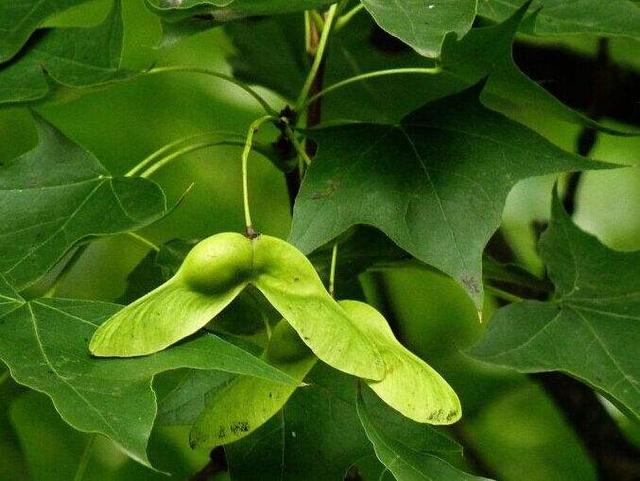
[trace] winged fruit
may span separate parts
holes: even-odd
[[[146,355],[159,351],[196,332],[217,316],[248,284],[256,287],[291,326],[318,358],[337,369],[366,379],[381,380],[385,374],[385,365],[376,343],[368,332],[361,330],[344,309],[329,295],[309,260],[293,246],[282,240],[265,235],[249,238],[237,233],[221,233],[203,240],[191,251],[174,277],[161,286],[118,312],[97,330],[90,343],[90,351],[97,356],[128,357]]]

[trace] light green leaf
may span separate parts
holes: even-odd
[[[470,29],[476,14],[477,0],[397,0],[393,2],[382,0],[361,0],[365,7],[382,28],[411,46],[419,53],[428,57],[435,57],[439,56],[442,43],[445,36],[448,32],[454,32],[459,37],[464,36]]]
[[[19,157],[0,166],[0,271],[12,285],[19,289],[28,286],[40,278],[54,266],[70,248],[91,237],[136,230],[157,220],[166,213],[166,202],[164,194],[158,185],[145,179],[117,177],[112,176],[93,155],[67,138],[53,126],[35,114],[39,140],[35,148]]]
[[[384,364],[373,341],[360,331],[345,312],[328,294],[309,260],[287,242],[265,235],[252,239],[236,233],[222,233],[204,240],[192,250],[175,276],[166,283],[121,311],[98,330],[90,345],[92,353],[99,356],[139,356],[159,351],[198,331],[226,307],[248,284],[256,287],[296,331],[318,357],[337,369],[368,379],[381,379],[384,375]]]
[[[191,0],[145,0],[148,8],[163,19],[164,43],[171,43],[190,35],[234,21],[249,17],[276,15],[325,7],[333,3],[334,0]]]
[[[385,363],[387,375],[380,381],[367,381],[367,383],[376,394],[389,405],[408,418],[421,423],[438,424],[452,424],[461,418],[460,402],[455,392],[436,371],[398,342],[384,317],[374,308],[362,302],[344,300],[340,304],[361,329],[369,334],[376,342]]]
[[[539,35],[559,35],[588,34],[606,37],[614,37],[619,36],[635,38],[640,38],[640,7],[632,1],[626,0],[610,0],[606,2],[599,0],[535,0],[529,9],[536,12],[531,20],[527,22],[527,30]],[[522,4],[522,0],[480,0],[479,5],[479,14],[488,18],[499,21],[512,15]]]
[[[371,442],[378,458],[394,476],[397,481],[435,481],[439,480],[454,481],[475,481],[488,480],[460,471],[433,454],[422,452],[416,450],[388,432],[388,427],[383,424],[377,424],[371,416],[361,392],[357,402],[357,410],[360,420],[368,438]],[[410,421],[405,421],[408,425]]]
[[[471,350],[471,355],[480,360],[526,372],[562,371],[596,388],[619,406],[636,417],[640,417],[640,358],[634,354],[640,342],[640,274],[637,268],[640,258],[640,252],[624,253],[611,250],[573,224],[556,196],[554,200],[552,222],[540,241],[540,248],[550,276],[556,287],[556,298],[548,302],[527,301],[508,306],[498,311],[491,321],[484,338]]]
[[[131,77],[133,72],[121,70],[120,65],[123,37],[123,30],[120,0],[116,0],[112,10],[102,24],[89,28],[65,28],[45,30],[23,54],[4,64],[0,64],[0,104],[35,101],[44,98],[50,93],[53,84],[75,88],[94,87]]]
[[[15,55],[46,18],[87,1],[88,0],[61,0],[55,1],[25,0],[23,1],[5,1],[0,4],[0,62],[5,62]]]
[[[194,424],[190,436],[190,444],[194,447],[204,446],[209,448],[234,442],[250,434],[276,415],[299,386],[274,382],[269,380],[244,377],[238,377],[220,389],[211,396],[206,407]],[[293,329],[284,320],[277,324],[265,352],[265,360],[301,383],[316,363],[317,359],[300,339]]]
[[[151,385],[153,377],[158,373],[183,367],[212,370],[262,377],[290,384],[291,378],[249,353],[215,336],[208,334],[191,339],[170,350],[143,359],[129,360],[114,359],[102,360],[90,358],[86,344],[101,322],[115,313],[121,306],[99,302],[52,299],[40,299],[27,302],[20,298],[4,280],[0,284],[0,297],[3,301],[0,312],[0,357],[10,369],[11,374],[16,381],[49,396],[63,419],[77,430],[103,434],[119,444],[131,457],[148,466],[146,447],[156,414],[156,400]]]
[[[595,168],[603,168],[602,164],[562,151],[534,132],[482,106],[478,99],[479,87],[429,104],[407,116],[398,124],[351,124],[329,127],[309,132],[319,145],[319,151],[306,176],[296,203],[290,240],[304,252],[309,253],[358,223],[372,225],[384,232],[401,247],[414,256],[453,277],[470,295],[478,307],[482,306],[483,294],[481,269],[483,249],[499,225],[507,194],[519,179],[557,172]]]

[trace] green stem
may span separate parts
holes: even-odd
[[[60,285],[64,280],[72,269],[82,256],[88,247],[89,245],[88,243],[79,246],[71,256],[71,257],[61,270],[58,275],[52,283],[47,291],[42,297],[49,298],[54,296]]]
[[[1,385],[9,379],[10,375],[10,374],[9,370],[6,370],[5,372],[0,375],[0,385]]]
[[[79,463],[77,470],[74,476],[73,481],[82,481],[90,460],[97,435],[93,434],[88,441],[81,457]]]
[[[322,97],[334,91],[354,83],[364,81],[369,79],[393,75],[410,75],[414,74],[427,75],[432,75],[440,73],[442,71],[440,67],[435,67],[433,68],[405,68],[382,70],[370,72],[349,78],[336,83],[322,90],[304,101],[296,110],[301,111],[307,108],[312,103]]]
[[[338,244],[337,242],[333,244],[332,252],[331,265],[330,269],[329,286],[329,292],[332,297],[334,297],[335,289],[336,265],[337,267]]]
[[[335,26],[335,30],[338,31],[345,27],[356,15],[365,9],[364,4],[360,3],[344,14],[337,19]]]
[[[155,244],[151,241],[140,235],[133,232],[126,232],[125,234],[131,238],[135,240],[142,245],[149,248],[154,251],[158,252],[160,251],[160,247]]]
[[[485,285],[485,290],[489,293],[495,297],[511,303],[517,303],[523,301],[523,299],[515,295],[490,285]]]
[[[307,153],[305,148],[300,142],[295,135],[294,131],[290,127],[286,127],[285,132],[287,136],[293,145],[300,158],[302,158],[304,162],[307,166],[311,164],[312,160]]]
[[[165,157],[158,161],[138,175],[143,178],[147,178],[149,177],[159,170],[172,162],[178,158],[188,153],[205,148],[221,145],[236,145],[243,146],[244,142],[229,140],[219,140],[215,141],[202,142],[188,145]]]
[[[229,75],[222,74],[213,70],[198,67],[180,66],[155,67],[145,73],[149,75],[172,72],[182,72],[202,74],[217,78],[231,83],[242,89],[257,101],[268,114],[272,116],[277,116],[278,112],[263,98],[254,90],[251,87]]]
[[[269,115],[255,120],[250,126],[242,154],[242,171],[243,193],[243,200],[245,220],[246,232],[248,236],[253,236],[255,232],[253,226],[250,211],[248,187],[248,160],[251,150],[253,142],[253,138],[255,134],[264,123],[273,120],[277,120],[277,117]]]
[[[304,105],[314,81],[315,78],[323,62],[324,56],[332,28],[336,17],[336,13],[338,6],[337,4],[333,4],[329,9],[325,20],[315,56],[309,73],[297,100],[295,110],[299,112],[303,110],[301,105]]]
[[[182,144],[202,138],[209,138],[213,136],[218,136],[227,138],[232,137],[240,137],[237,133],[228,131],[215,131],[213,132],[203,133],[190,136],[179,139],[164,146],[154,152],[141,161],[128,172],[124,175],[127,177],[131,177],[136,176],[139,172],[144,170],[148,165],[153,163],[157,159],[163,157],[161,156]]]

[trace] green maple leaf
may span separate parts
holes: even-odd
[[[60,0],[52,1],[32,0],[24,0],[22,1],[5,1],[0,4],[0,62],[5,62],[15,55],[46,19],[51,16],[87,1],[88,0]]]
[[[514,37],[527,11],[527,3],[500,24],[472,29],[462,38],[452,32],[445,36],[438,65],[441,73],[428,75],[391,75],[363,80],[323,97],[323,119],[362,119],[369,121],[395,122],[426,103],[461,91],[474,85],[488,77],[481,99],[483,103],[493,109],[515,118],[525,118],[550,116],[574,123],[593,126],[604,131],[611,130],[601,126],[565,105],[525,75],[514,63],[512,49]],[[231,59],[235,75],[247,81],[264,85],[289,98],[295,98],[304,81],[306,74],[304,43],[303,21],[301,16],[292,15],[279,18],[269,18],[254,22],[250,25],[230,24],[226,28],[237,50]],[[433,68],[434,62],[419,55],[410,49],[388,52],[378,47],[372,39],[373,22],[362,16],[353,20],[349,27],[335,33],[328,53],[324,85],[329,86],[347,78],[375,71],[406,68]]]
[[[459,470],[443,460],[434,453],[420,449],[420,445],[416,446],[416,439],[408,434],[417,429],[409,420],[397,420],[406,428],[401,431],[390,429],[388,424],[382,420],[374,418],[375,412],[372,405],[372,398],[368,396],[368,403],[363,393],[359,393],[357,401],[357,412],[367,437],[372,444],[377,457],[382,464],[391,472],[397,481],[427,481],[436,480],[459,481],[490,481],[485,478],[474,476]]]
[[[48,395],[63,419],[77,430],[103,434],[117,443],[133,458],[148,466],[146,448],[156,413],[156,400],[152,385],[153,376],[162,372],[184,367],[255,376],[286,383],[293,382],[291,378],[248,352],[212,334],[203,334],[162,353],[134,360],[98,360],[89,355],[88,342],[98,326],[122,307],[102,302],[55,299],[40,299],[25,301],[0,276],[0,359],[9,367],[12,377],[19,383]]]
[[[102,23],[94,27],[86,28],[65,28],[43,29],[24,52],[6,63],[0,65],[0,104],[35,101],[45,98],[51,91],[54,84],[75,88],[95,87],[131,77],[134,73],[120,69],[123,37],[123,29],[120,0],[116,0],[110,13]]]
[[[373,449],[362,427],[356,408],[357,381],[319,364],[306,379],[308,386],[298,389],[279,414],[250,436],[225,447],[232,481],[333,481],[343,478],[350,467],[366,458],[374,458]],[[372,417],[378,423],[385,425],[387,431],[407,444],[419,455],[430,455],[446,464],[441,458],[459,458],[461,449],[459,445],[432,427],[410,421],[386,407],[372,393],[366,393],[371,403]],[[378,474],[382,475],[386,470],[383,465],[378,465]]]
[[[39,138],[38,143],[34,149],[0,166],[0,250],[3,254],[0,260],[0,271],[14,287],[21,289],[38,280],[56,264],[70,248],[91,237],[136,230],[157,220],[167,212],[165,195],[158,185],[145,179],[112,176],[91,153],[74,143],[41,117],[34,115]]]
[[[524,26],[526,31],[541,35],[563,35],[586,34],[610,37],[622,36],[623,37],[640,38],[640,9],[633,1],[625,0],[610,0],[606,2],[599,0],[580,0],[576,1],[556,0],[535,0],[530,7],[538,13]],[[522,5],[521,0],[479,0],[479,14],[488,18],[500,21],[509,16]]]
[[[477,0],[440,0],[436,1],[410,0],[399,0],[392,2],[381,0],[361,0],[364,6],[382,28],[411,46],[422,55],[429,57],[435,57],[439,55],[443,39],[448,32],[453,32],[460,38],[470,30],[476,14]]]
[[[640,359],[634,354],[640,344],[640,275],[637,268],[640,258],[640,252],[624,253],[611,250],[573,224],[555,195],[551,222],[540,243],[541,254],[556,289],[555,297],[547,302],[525,301],[500,309],[491,321],[489,328],[481,342],[471,350],[471,355],[480,360],[526,372],[562,371],[596,388],[619,406],[636,417],[640,417]]]
[[[478,100],[480,86],[429,104],[404,118],[399,124],[348,124],[311,131],[311,135],[319,143],[319,151],[306,176],[296,203],[290,240],[304,252],[309,252],[331,240],[353,225],[366,224],[379,228],[402,248],[420,260],[437,268],[454,278],[465,288],[478,307],[482,304],[483,294],[481,268],[483,249],[500,224],[503,207],[508,193],[518,180],[550,173],[604,167],[601,163],[590,161],[561,150],[527,128],[483,107]]]
[[[163,42],[169,44],[187,36],[234,21],[249,17],[274,15],[325,7],[333,3],[334,0],[191,0],[146,0],[147,7],[154,13],[162,18],[164,38]]]

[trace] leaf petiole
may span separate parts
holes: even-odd
[[[152,153],[136,165],[124,175],[127,177],[132,177],[136,175],[165,154],[185,143],[204,138],[219,137],[223,137],[227,138],[231,137],[244,138],[234,132],[219,130],[221,131],[216,131],[198,134],[182,138],[165,145]]]
[[[337,262],[338,250],[338,244],[337,242],[333,244],[332,253],[331,264],[330,268],[329,287],[328,291],[331,296],[334,297],[335,291],[335,282]]]
[[[242,154],[242,171],[243,193],[243,201],[245,220],[246,232],[249,237],[255,236],[250,211],[248,188],[248,159],[253,143],[253,138],[255,134],[264,123],[276,120],[278,118],[271,115],[267,115],[256,120],[250,124]]]
[[[356,17],[358,13],[362,12],[365,8],[364,4],[360,3],[344,14],[340,16],[336,22],[335,27],[335,31],[339,31],[347,25],[351,21]]]
[[[185,146],[177,151],[162,158],[138,175],[143,178],[148,178],[159,170],[185,154],[205,148],[223,145],[230,145],[243,146],[245,142],[229,140],[219,140],[215,141],[201,142]]]
[[[312,103],[324,96],[332,92],[352,84],[355,83],[371,79],[392,75],[434,75],[442,72],[441,67],[435,67],[431,68],[403,68],[383,70],[370,72],[345,79],[334,84],[324,89],[312,96],[306,99],[296,110],[301,111],[307,108]]]
[[[306,151],[304,147],[296,137],[294,132],[289,126],[285,127],[285,132],[287,136],[293,145],[300,158],[302,158],[307,167],[310,165],[312,161]]]
[[[96,434],[92,434],[87,443],[80,459],[78,467],[73,479],[73,481],[82,481],[92,454],[93,449],[97,436]]]
[[[7,369],[4,373],[0,374],[0,385],[1,385],[10,378],[10,371]]]
[[[338,4],[333,4],[328,10],[314,59],[311,68],[297,100],[295,110],[299,112],[302,111],[302,105],[304,105],[316,77],[321,67],[331,31],[336,17],[336,13],[338,8]]]
[[[156,252],[160,252],[160,247],[158,246],[148,239],[140,235],[133,232],[127,232],[124,234],[135,240],[140,244],[145,246]]]
[[[485,285],[485,289],[487,293],[489,293],[495,297],[502,300],[506,301],[510,303],[515,303],[523,301],[523,298],[520,297],[498,288],[494,287],[490,285]]]
[[[145,75],[149,75],[172,72],[179,72],[194,73],[206,75],[226,81],[235,85],[242,89],[259,103],[265,111],[267,113],[272,116],[277,116],[278,112],[273,107],[253,89],[251,87],[231,76],[220,73],[213,70],[199,67],[179,66],[155,67],[147,71]]]

